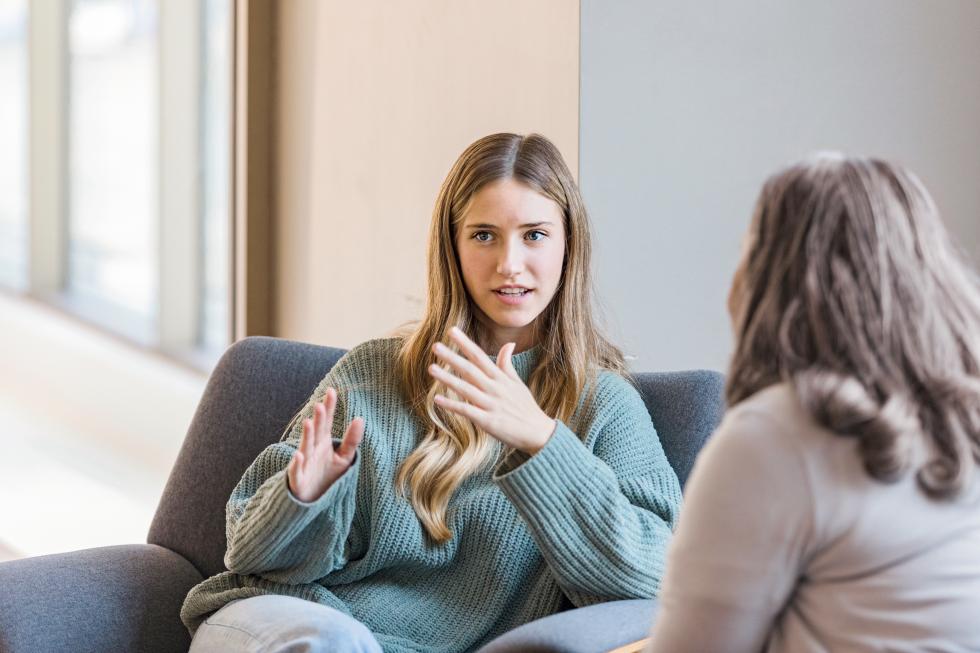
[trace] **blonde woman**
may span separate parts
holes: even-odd
[[[227,571],[196,586],[185,600],[181,617],[194,635],[192,651],[232,650],[387,651],[468,651],[519,625],[558,611],[564,599],[581,606],[611,599],[655,596],[681,497],[678,481],[668,462],[640,396],[625,379],[622,353],[598,333],[592,317],[589,222],[579,192],[557,149],[545,137],[496,134],[472,143],[453,166],[438,196],[430,232],[428,301],[424,317],[407,337],[369,341],[353,349],[324,378],[284,439],[264,450],[244,474],[227,505]]]
[[[824,155],[777,173],[763,187],[728,302],[737,342],[728,380],[729,414],[698,459],[687,487],[685,511],[673,543],[651,649],[656,653],[693,651],[759,652],[980,651],[980,287],[976,276],[953,249],[926,188],[910,173],[885,161]]]

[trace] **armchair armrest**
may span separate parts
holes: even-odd
[[[647,643],[641,640],[648,637],[656,607],[656,601],[648,599],[614,601],[560,612],[521,626],[495,639],[480,649],[479,653],[600,653],[614,649],[628,651],[638,650]]]
[[[191,638],[178,617],[186,592],[203,578],[189,561],[170,550],[156,545],[136,544],[82,550],[0,563],[0,651],[15,653],[30,651],[160,651],[187,652]]]

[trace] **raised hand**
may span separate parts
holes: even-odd
[[[312,502],[319,498],[351,465],[364,433],[364,420],[358,417],[351,421],[339,446],[334,448],[331,431],[337,399],[336,390],[328,387],[322,401],[314,406],[313,419],[304,418],[301,438],[297,449],[287,467],[288,488],[296,498],[304,502]]]
[[[432,376],[454,390],[464,401],[455,400],[440,394],[435,396],[435,402],[442,407],[466,418],[506,445],[532,455],[545,445],[555,430],[556,422],[539,407],[530,391],[518,375],[510,360],[516,343],[507,343],[501,348],[496,364],[471,340],[455,326],[450,332],[450,338],[459,345],[462,357],[440,342],[432,348],[436,356],[450,366],[451,372],[433,363],[428,370]]]

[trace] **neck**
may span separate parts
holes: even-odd
[[[516,333],[496,333],[491,336],[490,353],[496,355],[500,350],[503,345],[509,342],[514,342],[516,346],[513,353],[517,354],[527,350],[533,347],[537,344],[537,339],[530,331],[520,332],[515,329]]]
[[[523,327],[504,328],[484,322],[486,332],[480,343],[484,350],[489,355],[496,356],[505,344],[511,342],[515,343],[514,354],[525,351],[537,345],[539,340],[535,323],[530,324]]]

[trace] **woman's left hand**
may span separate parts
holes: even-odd
[[[440,394],[435,396],[435,401],[439,406],[469,419],[476,425],[504,444],[531,455],[537,453],[548,442],[556,427],[556,421],[541,410],[528,388],[518,375],[510,360],[516,343],[507,343],[500,349],[496,365],[476,343],[455,326],[450,332],[450,336],[459,346],[464,356],[460,356],[442,343],[437,343],[433,349],[436,356],[450,366],[455,374],[435,364],[429,366],[429,373],[454,391],[466,401],[455,400]]]

